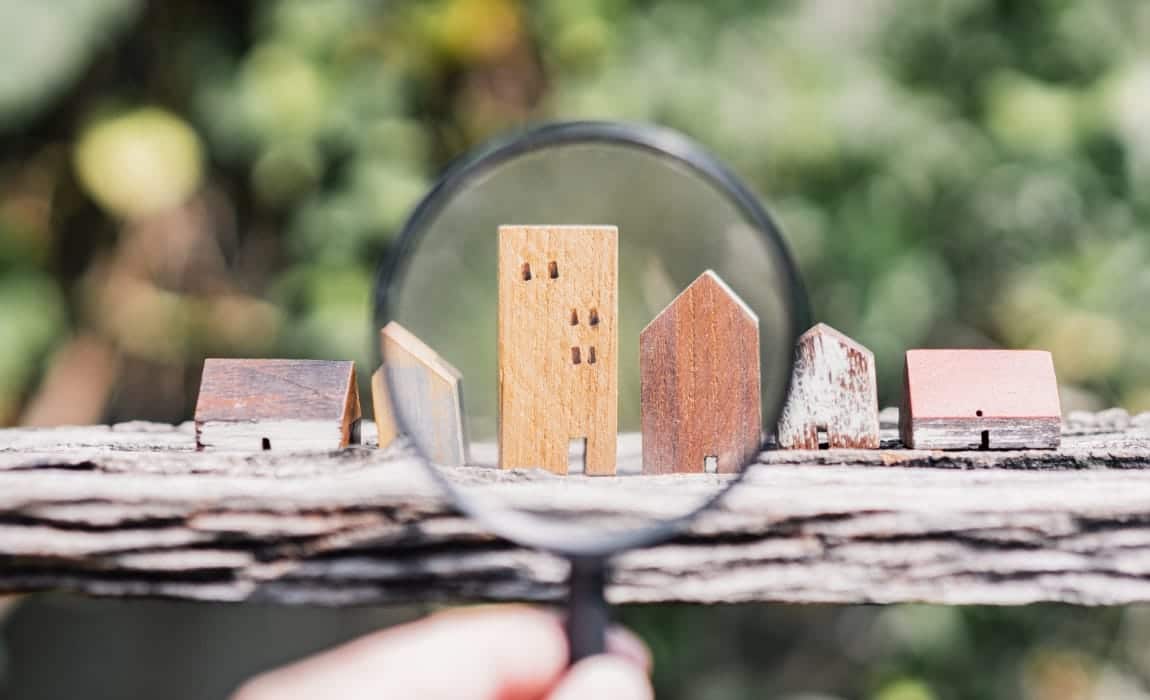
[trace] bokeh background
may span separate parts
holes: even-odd
[[[1140,0],[770,0],[275,0],[207,3],[197,0],[1,0],[0,5],[0,425],[43,425],[135,419],[187,420],[203,356],[291,356],[369,360],[371,278],[411,207],[450,159],[490,136],[549,118],[614,118],[672,125],[713,149],[757,189],[782,225],[808,286],[814,313],[875,350],[884,403],[896,401],[903,349],[918,346],[1038,347],[1053,350],[1066,409],[1150,406],[1150,4]],[[660,697],[924,700],[958,698],[1150,698],[1150,611],[1139,609],[759,606],[715,609],[654,606],[621,613],[655,646]],[[47,597],[17,604],[6,626],[6,697],[72,697],[60,683],[79,683],[87,697],[217,697],[244,674],[416,611],[317,612],[99,602]],[[204,656],[226,641],[233,653]]]

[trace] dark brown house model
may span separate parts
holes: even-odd
[[[195,415],[196,449],[273,450],[334,450],[359,441],[360,407],[353,361],[338,361],[255,359],[206,359]]]

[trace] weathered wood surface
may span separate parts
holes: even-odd
[[[556,559],[499,541],[445,507],[423,472],[397,450],[362,448],[311,454],[195,452],[192,425],[125,424],[120,426],[0,431],[0,590],[63,589],[101,595],[339,605],[420,600],[556,600],[561,594],[566,565]],[[1057,452],[942,452],[894,450],[765,451],[738,489],[673,543],[620,557],[609,593],[612,601],[771,601],[996,603],[1015,604],[1046,600],[1091,604],[1150,601],[1150,416],[1107,412],[1074,417]],[[562,499],[568,507],[596,508],[609,518],[623,488],[644,494],[628,502],[632,510],[654,513],[673,510],[684,482],[727,478],[707,474],[563,479]],[[519,474],[486,469],[494,488],[539,487]],[[887,413],[883,445],[897,442]]]
[[[876,372],[873,353],[869,349],[826,324],[819,323],[804,333],[796,342],[794,367],[788,398],[777,426],[777,442],[782,449],[818,449],[822,443],[831,448],[855,448],[874,449],[880,445]]]
[[[713,272],[709,270],[698,277],[644,328],[640,335],[641,401],[644,474],[690,473],[736,473],[757,456],[762,443],[760,384],[759,328],[757,315]]]
[[[618,229],[614,226],[501,226],[499,230],[498,279],[498,332],[500,465],[507,469],[542,467],[558,474],[567,474],[570,441],[585,440],[584,470],[587,474],[610,475],[616,472],[616,435],[618,428]]]

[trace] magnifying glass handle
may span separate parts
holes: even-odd
[[[584,658],[606,652],[606,633],[609,622],[608,608],[604,596],[607,573],[607,561],[602,558],[571,558],[570,563],[569,585],[570,593],[566,629],[572,665]]]

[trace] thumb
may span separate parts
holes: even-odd
[[[585,659],[576,664],[563,678],[546,700],[653,700],[653,689],[645,673],[639,667],[623,658],[612,655],[600,655]]]

